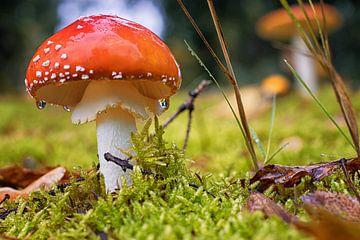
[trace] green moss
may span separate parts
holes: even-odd
[[[134,185],[124,189],[114,195],[106,195],[97,170],[87,171],[80,169],[88,169],[97,164],[95,130],[94,124],[75,126],[70,123],[69,114],[61,109],[48,107],[43,112],[36,109],[33,102],[16,98],[1,99],[0,141],[1,165],[20,163],[27,157],[32,157],[40,164],[65,166],[72,170],[79,171],[83,181],[73,179],[70,185],[50,192],[39,191],[34,193],[27,199],[17,199],[14,203],[5,202],[2,210],[16,208],[16,212],[10,213],[5,219],[0,221],[0,233],[7,236],[34,239],[99,239],[101,234],[106,234],[111,239],[303,239],[304,235],[277,218],[265,219],[261,213],[251,214],[242,211],[244,204],[249,194],[248,188],[255,188],[256,184],[242,188],[239,179],[250,175],[248,171],[250,166],[243,142],[235,122],[232,118],[221,118],[213,114],[212,106],[223,99],[219,95],[203,95],[197,99],[189,145],[185,156],[175,145],[182,146],[186,125],[186,114],[173,122],[164,132],[156,118],[152,128],[149,122],[145,123],[141,132],[132,135],[133,147],[128,152],[136,152],[134,159],[137,163],[132,175]],[[353,154],[352,150],[330,124],[324,124],[327,120],[312,102],[300,101],[295,94],[278,100],[277,113],[272,143],[272,150],[288,137],[295,135],[303,141],[303,147],[298,150],[283,150],[272,162],[290,165],[306,164],[327,160],[318,156],[322,153],[346,156]],[[319,183],[311,184],[307,178],[295,189],[284,189],[277,193],[269,189],[266,194],[285,206],[290,212],[297,213],[300,218],[307,219],[306,213],[296,207],[299,199],[295,197],[314,189],[332,190],[349,194],[341,172]],[[270,112],[260,117],[251,121],[252,126],[262,140],[267,139]],[[319,94],[323,102],[332,102],[326,106],[336,115],[340,113],[333,102],[331,92],[327,89]],[[172,102],[172,107],[160,122],[173,112],[185,96],[181,95]],[[360,109],[360,96],[354,96],[355,109]],[[152,174],[143,174],[144,169]],[[156,135],[150,136],[155,129]],[[187,165],[193,165],[190,171]]]

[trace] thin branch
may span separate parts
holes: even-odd
[[[129,163],[129,160],[131,160],[131,157],[130,157],[126,159],[122,159],[114,156],[108,152],[104,154],[105,161],[106,160],[112,162],[116,164],[121,167],[124,172],[129,169],[129,170],[133,170],[133,165]]]
[[[359,203],[360,203],[360,196],[350,177],[348,172],[346,168],[345,161],[347,159],[342,158],[341,160],[340,158],[341,167],[343,171],[346,178],[347,183],[349,187],[354,193]]]
[[[191,107],[193,110],[194,106],[194,102],[197,97],[205,88],[211,84],[212,83],[208,80],[202,80],[198,86],[193,90],[189,92],[189,94],[190,98],[189,98],[180,105],[175,113],[168,118],[162,126],[162,128],[165,128],[183,112],[186,110],[189,110]]]
[[[192,120],[192,114],[194,110],[194,105],[192,104],[193,105],[189,108],[188,115],[189,113],[188,117],[187,128],[185,137],[183,146],[182,148],[185,153],[185,149],[186,150],[189,138],[191,126]]]

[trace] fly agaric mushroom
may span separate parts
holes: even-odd
[[[128,171],[124,172],[121,167],[104,159],[104,154],[108,152],[120,158],[127,157],[120,151],[130,148],[130,133],[136,131],[136,119],[146,119],[152,114],[160,114],[164,109],[161,104],[177,91],[181,83],[181,76],[179,67],[168,47],[153,32],[138,24],[116,16],[103,15],[83,17],[56,33],[40,45],[30,62],[27,71],[25,82],[27,90],[39,103],[43,101],[66,107],[72,111],[72,123],[80,124],[96,120],[98,151],[100,162],[100,171],[104,176],[106,191],[111,192],[122,187],[121,177],[124,175],[129,185],[131,181]]]
[[[315,70],[315,64],[312,57],[308,56],[310,53],[307,47],[303,41],[299,33],[297,28],[288,14],[285,9],[279,9],[267,14],[258,20],[256,27],[257,32],[260,37],[267,40],[272,40],[283,41],[290,40],[293,49],[292,62],[296,70],[313,92],[316,92],[318,87]],[[313,4],[316,16],[310,4],[305,4],[303,5],[305,13],[308,15],[311,27],[315,34],[318,34],[318,26],[316,21],[318,20],[322,29],[326,28],[326,32],[332,32],[340,28],[342,24],[342,18],[340,13],[332,6],[325,4]],[[300,6],[292,6],[291,8],[292,12],[304,29],[308,30],[304,13]],[[304,94],[306,92],[301,88]],[[322,12],[325,14],[323,18]]]

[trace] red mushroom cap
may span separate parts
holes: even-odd
[[[181,84],[181,76],[179,67],[168,47],[163,43],[161,39],[148,29],[138,24],[116,16],[103,15],[82,17],[49,38],[38,48],[30,62],[27,70],[25,83],[28,91],[36,100],[44,100],[51,103],[67,106],[74,106],[79,102],[89,82],[95,80],[119,80],[132,81],[143,95],[155,99],[166,98],[175,93]]]

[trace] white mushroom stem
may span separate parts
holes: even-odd
[[[100,171],[104,177],[105,185],[107,192],[112,192],[122,187],[122,176],[124,176],[129,186],[131,182],[129,171],[124,172],[121,167],[112,162],[109,162],[104,159],[104,154],[108,152],[114,156],[123,159],[127,157],[120,150],[128,150],[131,145],[130,137],[131,133],[136,131],[136,119],[145,119],[149,117],[149,113],[159,113],[161,109],[158,100],[148,98],[139,93],[138,89],[134,85],[129,82],[123,81],[110,81],[104,80],[102,81],[91,81],[83,94],[81,101],[73,108],[72,119],[72,123],[80,124],[96,120],[97,131],[98,154],[100,162]]]
[[[129,174],[130,170],[123,171],[121,167],[112,162],[105,160],[104,154],[108,152],[117,157],[124,159],[128,157],[120,151],[123,150],[127,150],[131,145],[130,139],[131,133],[136,131],[136,127],[135,118],[129,113],[119,108],[110,108],[98,116],[96,120],[98,152],[100,163],[100,171],[104,177],[105,185],[107,192],[112,192],[122,187],[122,177],[126,178],[126,182],[129,186],[131,183],[131,179]]]
[[[304,42],[300,36],[296,35],[292,40],[292,45],[295,50],[293,52],[293,58],[292,56],[294,68],[298,73],[312,92],[316,93],[318,89],[318,85],[317,78],[315,70],[315,62],[309,50]],[[305,96],[309,96],[307,92],[297,80],[299,91]]]

